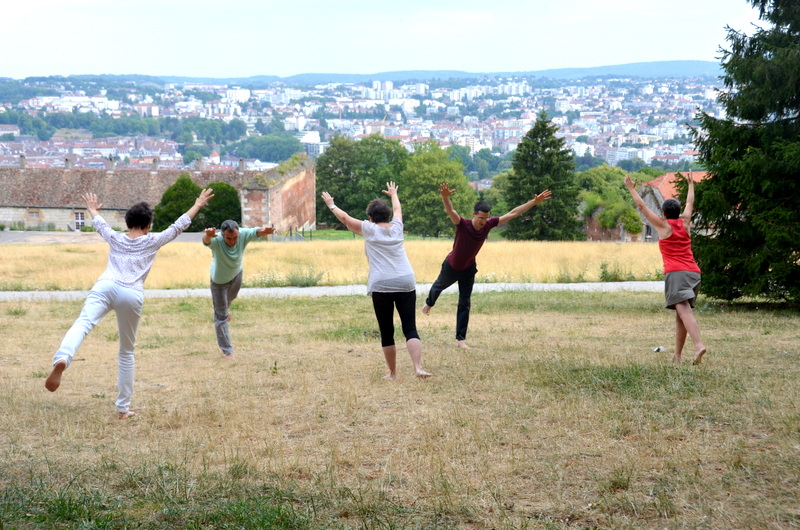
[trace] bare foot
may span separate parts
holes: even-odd
[[[416,377],[421,378],[423,379],[432,377],[433,374],[430,373],[424,370],[421,369],[416,371]]]
[[[230,322],[232,322],[232,315],[229,313],[227,317],[227,321]]]
[[[422,313],[426,315],[429,315],[431,307],[426,304],[422,306]]]
[[[382,379],[386,380],[390,380],[392,381],[397,380],[396,374],[389,374],[385,376],[384,375]]]
[[[223,358],[226,360],[230,361],[234,361],[235,360],[233,351],[232,353],[228,354],[223,353]]]
[[[680,364],[682,360],[680,354],[675,354],[673,357],[671,362],[674,364]]]
[[[125,412],[119,412],[118,415],[118,419],[122,420],[130,418],[136,415],[137,414],[133,411],[129,411]]]
[[[51,372],[47,378],[45,384],[46,389],[51,392],[55,392],[59,388],[63,372],[67,366],[67,362],[62,360],[55,363]]]
[[[701,347],[701,349],[696,352],[695,357],[692,364],[697,365],[701,364],[702,358],[705,354],[707,352],[707,348],[705,347]]]
[[[466,344],[465,340],[458,340],[457,343],[457,347],[459,348],[466,349],[470,349],[470,347]]]

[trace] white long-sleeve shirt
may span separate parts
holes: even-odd
[[[110,246],[108,261],[107,267],[98,280],[109,280],[126,287],[142,291],[144,282],[154,262],[157,251],[164,245],[173,240],[191,224],[191,218],[184,213],[175,222],[162,232],[158,233],[152,233],[132,239],[126,235],[111,228],[99,214],[93,218],[93,225],[95,229]]]

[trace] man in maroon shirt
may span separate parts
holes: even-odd
[[[480,201],[474,206],[472,219],[463,218],[454,209],[450,197],[456,190],[450,188],[448,184],[442,183],[439,190],[447,213],[456,228],[455,238],[452,250],[444,260],[439,276],[433,284],[422,310],[427,316],[443,290],[458,281],[459,295],[457,310],[456,337],[457,347],[469,349],[465,341],[468,326],[472,292],[477,268],[475,258],[486,239],[490,230],[521,215],[537,204],[551,198],[551,192],[546,190],[536,196],[531,200],[513,209],[501,217],[490,217],[491,208],[487,202]]]

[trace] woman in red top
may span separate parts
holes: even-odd
[[[633,198],[637,207],[656,230],[659,238],[659,247],[664,265],[665,281],[665,307],[676,310],[676,343],[673,363],[680,363],[683,348],[687,334],[691,337],[695,347],[694,365],[699,364],[707,350],[700,337],[699,329],[692,310],[694,306],[700,281],[700,270],[695,261],[692,252],[689,231],[694,199],[694,188],[691,176],[687,177],[688,189],[686,204],[682,214],[680,211],[680,202],[675,199],[667,199],[662,206],[663,217],[656,214],[648,208],[636,190],[636,182],[631,180],[630,176],[626,176],[625,185]]]

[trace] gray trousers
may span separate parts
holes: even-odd
[[[144,292],[119,285],[109,280],[98,280],[90,291],[79,316],[64,337],[60,347],[54,356],[54,364],[60,361],[65,361],[69,367],[76,352],[86,336],[102,319],[111,310],[115,311],[117,320],[119,337],[118,364],[118,394],[115,404],[117,411],[121,413],[128,412],[134,388],[135,359],[134,354],[135,341],[143,306]]]
[[[237,298],[242,282],[242,270],[231,281],[223,284],[218,284],[212,281],[210,282],[210,286],[214,311],[214,322],[217,341],[219,347],[224,355],[232,355],[233,349],[230,338],[228,318],[230,305]]]

